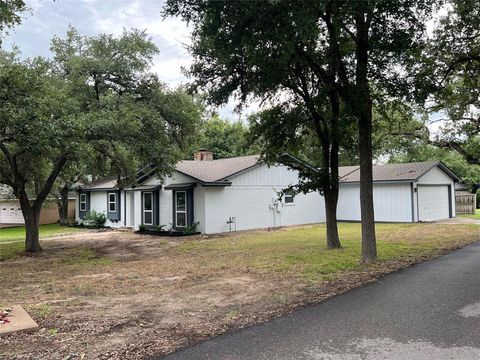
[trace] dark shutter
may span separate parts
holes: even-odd
[[[178,189],[172,191],[172,198],[173,202],[172,209],[172,221],[173,227],[176,227],[176,192],[185,191],[186,193],[186,200],[187,204],[186,213],[187,219],[186,226],[189,226],[193,224],[194,220],[194,204],[193,193],[194,189]]]
[[[85,217],[86,213],[90,211],[90,192],[82,191],[80,189],[79,194],[79,201],[78,205],[79,211],[79,218],[82,219]],[[81,210],[81,203],[80,201],[82,194],[86,196],[86,207],[84,211]]]
[[[117,221],[121,220],[121,201],[120,196],[121,192],[119,190],[115,191],[108,191],[107,194],[107,219],[113,221]],[[110,194],[111,194],[114,193],[115,195],[115,212],[110,212],[109,203]]]
[[[159,224],[159,190],[157,190],[153,192],[153,220],[154,226],[158,226]]]
[[[189,189],[188,191],[187,189],[187,226],[191,226],[194,221],[194,204],[193,189]]]

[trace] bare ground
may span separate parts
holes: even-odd
[[[0,359],[144,359],[154,355],[166,354],[178,348],[224,332],[270,319],[310,303],[316,302],[364,283],[373,281],[380,275],[405,267],[463,245],[473,239],[453,243],[441,251],[424,256],[404,257],[400,260],[392,260],[354,270],[344,271],[332,281],[312,282],[288,272],[281,272],[258,268],[231,266],[223,258],[218,261],[210,251],[182,251],[179,246],[185,240],[114,232],[96,233],[88,232],[42,242],[46,251],[38,257],[21,257],[0,263],[2,289],[0,305],[23,304],[43,329],[37,334],[19,334],[0,339]],[[210,238],[196,237],[197,241],[216,241]]]

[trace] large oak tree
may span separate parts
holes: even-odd
[[[377,258],[374,219],[372,173],[372,106],[375,99],[372,88],[382,97],[404,95],[411,81],[403,70],[404,62],[415,56],[419,47],[423,46],[422,37],[433,0],[390,0],[338,1],[334,0],[241,2],[197,0],[168,0],[165,13],[181,17],[193,26],[193,43],[190,50],[194,58],[194,63],[188,72],[195,77],[195,85],[209,94],[210,100],[216,103],[225,103],[232,95],[236,96],[245,104],[250,97],[258,97],[264,101],[282,99],[286,80],[299,83],[306,90],[296,95],[303,100],[302,106],[314,118],[306,99],[316,81],[324,90],[322,103],[329,99],[330,110],[335,109],[328,92],[340,98],[344,104],[346,112],[357,121],[360,168],[360,189],[362,232],[362,260],[366,262],[373,261]],[[324,113],[316,108],[317,116]],[[303,79],[309,80],[306,84],[302,84]]]
[[[16,54],[0,53],[0,164],[0,183],[11,185],[14,194],[20,202],[26,225],[25,252],[39,252],[38,224],[41,207],[59,177],[69,164],[87,157],[108,166],[108,171],[124,181],[132,180],[137,168],[150,163],[160,175],[169,173],[182,155],[181,147],[188,142],[200,117],[200,109],[190,96],[179,90],[168,90],[150,70],[152,57],[159,51],[143,31],[125,31],[119,38],[108,35],[84,37],[71,28],[64,39],[56,38],[52,41],[53,59],[20,60]]]

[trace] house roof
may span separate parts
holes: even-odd
[[[185,160],[178,163],[176,167],[176,170],[182,173],[204,182],[210,183],[212,182],[221,181],[233,175],[248,169],[258,164],[259,155],[249,155],[251,156],[246,156],[223,159],[204,161]]]
[[[393,164],[373,165],[373,182],[394,181],[415,181],[435,166],[439,166],[442,170],[455,180],[458,181],[460,180],[446,165],[439,161],[428,161],[424,162],[405,163],[397,164]],[[340,182],[346,183],[353,182],[360,182],[360,173],[359,166],[348,166],[339,168]]]
[[[176,166],[176,170],[203,183],[204,186],[227,186],[231,184],[228,180],[230,177],[249,169],[259,164],[259,155],[246,156],[223,159],[204,161],[186,160],[178,162]],[[415,181],[431,169],[436,166],[440,167],[444,172],[455,180],[461,181],[446,165],[439,161],[427,161],[427,162],[375,165],[373,167],[373,182],[386,182],[390,181],[405,182]],[[360,181],[360,173],[359,166],[345,166],[339,168],[340,183],[355,183]],[[109,177],[94,182],[83,189],[89,191],[113,189],[117,187],[117,177]],[[174,186],[169,183],[168,187]],[[143,179],[147,178],[146,174]]]
[[[108,177],[94,181],[88,185],[86,186],[81,187],[82,190],[88,190],[93,191],[98,190],[113,189],[117,187],[117,182],[118,178],[115,176],[110,176],[112,177]]]

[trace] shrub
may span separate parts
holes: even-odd
[[[184,234],[189,235],[193,234],[197,232],[197,228],[200,223],[201,222],[195,222],[185,228],[184,233]]]
[[[165,229],[166,225],[157,225],[156,227],[156,231],[160,232],[164,231],[164,227]]]
[[[106,215],[103,213],[98,212],[94,210],[90,210],[85,216],[83,220],[83,223],[87,226],[93,228],[100,228],[104,227],[105,224],[107,219],[106,220]]]
[[[139,227],[139,232],[145,232],[146,230],[146,226],[144,224],[140,224]]]

